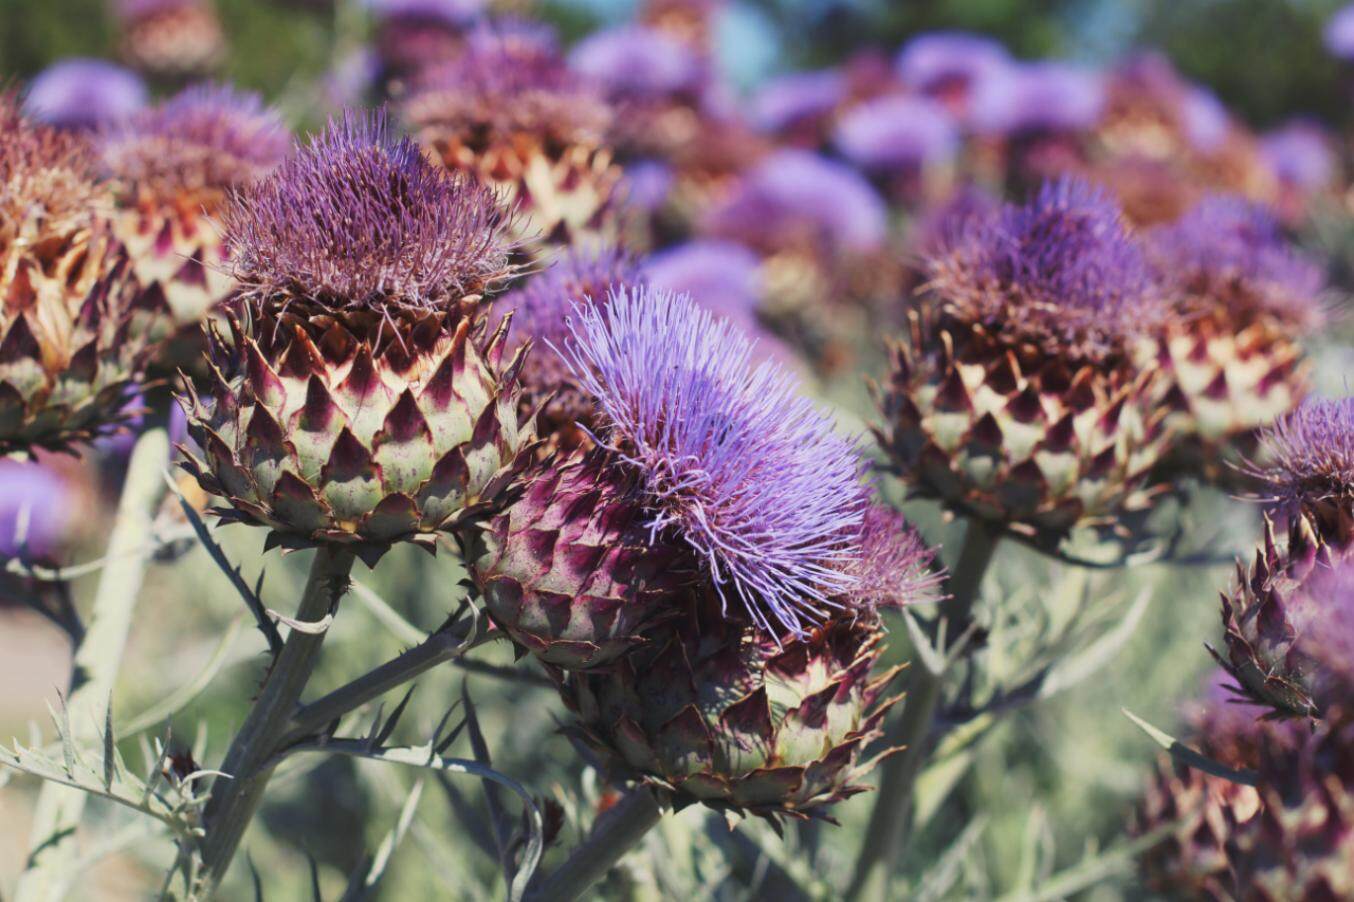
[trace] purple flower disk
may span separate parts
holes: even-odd
[[[131,71],[106,60],[71,58],[57,62],[34,77],[24,93],[24,113],[34,120],[62,128],[85,130],[93,129],[105,123],[122,120],[143,107],[148,100],[148,91],[143,81]]]
[[[923,293],[906,313],[904,339],[893,346],[891,375],[880,396],[885,423],[876,435],[914,492],[936,498],[961,511],[1054,541],[1076,526],[1099,526],[1147,506],[1154,494],[1143,486],[1165,445],[1153,373],[1138,366],[1135,352],[1142,341],[1153,338],[1170,312],[1146,256],[1112,199],[1102,190],[1073,178],[1046,184],[1028,203],[958,215],[923,261],[927,278]]]

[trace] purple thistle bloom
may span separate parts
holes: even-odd
[[[623,178],[617,189],[617,194],[627,208],[644,213],[652,213],[662,208],[672,194],[675,177],[672,167],[668,164],[657,160],[640,160],[625,167]]]
[[[1354,396],[1338,400],[1309,399],[1296,410],[1261,433],[1259,462],[1252,464],[1248,471],[1268,484],[1270,500],[1290,503],[1321,502],[1334,498],[1354,499]]]
[[[1288,243],[1276,218],[1262,206],[1235,195],[1211,195],[1204,198],[1176,222],[1152,228],[1145,237],[1150,254],[1163,280],[1178,287],[1191,298],[1207,298],[1239,313],[1270,313],[1302,329],[1315,328],[1323,319],[1322,300],[1325,283],[1323,269]]]
[[[527,279],[523,286],[507,293],[496,303],[514,314],[513,331],[519,337],[562,348],[570,336],[569,316],[577,307],[606,303],[611,291],[625,285],[642,284],[643,274],[638,260],[627,251],[615,246],[600,244],[595,246],[572,247],[541,272]],[[529,360],[528,369],[541,365],[555,355],[540,353]]]
[[[364,114],[347,112],[265,178],[241,191],[224,216],[224,231],[234,274],[248,300],[266,301],[274,297],[308,300],[337,310],[434,309],[485,289],[510,274],[509,214],[499,206],[494,192],[465,174],[451,173],[430,163],[413,140],[393,136],[383,112]]]
[[[944,106],[926,98],[902,96],[888,96],[865,102],[853,108],[841,118],[835,131],[834,142],[847,159],[865,169],[877,172],[893,172],[943,164],[952,161],[959,149],[959,133],[955,122]]]
[[[883,200],[860,174],[850,167],[809,152],[784,149],[769,156],[745,175],[722,204],[708,212],[704,226],[711,234],[759,248],[807,240],[831,253],[838,248],[851,252],[867,252],[879,249],[887,239],[887,211]]]
[[[837,70],[823,70],[814,72],[792,73],[767,80],[753,97],[751,105],[751,118],[756,127],[765,132],[779,133],[828,116],[846,97],[846,78]]]
[[[1000,207],[998,200],[989,192],[974,185],[964,185],[955,191],[943,202],[923,210],[913,222],[912,228],[907,237],[909,247],[912,251],[925,257],[940,253],[961,235],[970,222],[988,219],[996,215]]]
[[[167,14],[182,9],[202,8],[205,0],[117,0],[113,5],[114,15],[121,21],[132,23],[145,18]]]
[[[1225,142],[1231,127],[1230,117],[1225,107],[1215,94],[1205,88],[1190,85],[1180,99],[1178,113],[1182,130],[1191,147],[1199,153],[1210,154],[1219,150]]]
[[[483,0],[366,0],[366,6],[378,21],[387,22],[398,20],[427,22],[457,27],[469,24],[481,14],[486,4]]]
[[[857,597],[861,605],[874,609],[939,601],[944,575],[930,568],[934,553],[900,513],[888,507],[876,503],[869,506],[864,515],[859,536],[857,558],[849,570],[858,580]]]
[[[89,129],[130,115],[145,105],[149,96],[144,82],[132,71],[104,60],[75,58],[61,61],[49,67],[33,78],[25,94],[23,111],[34,120],[62,128]]]
[[[1006,204],[993,215],[968,217],[927,261],[935,291],[956,316],[1038,343],[1049,353],[1097,360],[1124,352],[1130,341],[1152,332],[1168,313],[1160,288],[1141,246],[1127,228],[1120,208],[1105,190],[1079,179],[1067,177],[1046,184],[1024,205]]]
[[[0,459],[0,559],[12,558],[23,551],[30,557],[44,558],[50,555],[59,544],[73,518],[75,498],[72,487],[50,466],[35,462]]]
[[[1354,60],[1354,3],[1343,7],[1333,14],[1326,24],[1323,34],[1325,44],[1330,53],[1337,58],[1345,61]]]
[[[257,94],[239,91],[229,86],[204,84],[187,88],[166,101],[105,127],[99,135],[99,149],[105,170],[112,176],[169,195],[198,189],[225,190],[246,184],[270,172],[286,157],[291,147],[291,136],[279,113],[266,106]]]
[[[761,300],[763,289],[760,261],[752,251],[734,242],[711,240],[698,240],[675,246],[653,256],[645,262],[645,271],[653,287],[675,294],[688,294],[704,307],[751,330],[756,330],[756,310]]]
[[[800,393],[794,380],[775,364],[750,365],[751,344],[729,324],[700,309],[690,298],[651,289],[616,293],[607,306],[581,308],[564,354],[584,390],[596,399],[604,424],[597,437],[639,475],[654,515],[649,526],[655,534],[672,528],[699,555],[726,606],[732,595],[760,627],[799,635],[834,609],[846,608],[859,580],[847,571],[863,521],[865,502],[857,444],[836,434],[831,421]]]
[[[1004,78],[1015,65],[1005,48],[998,42],[980,35],[962,32],[934,32],[915,36],[905,45],[896,58],[896,70],[904,85],[919,93],[953,102],[962,110],[967,107],[968,101],[988,80]]]
[[[1098,73],[1062,62],[1023,63],[1010,71],[1007,77],[986,79],[979,87],[972,100],[970,119],[975,129],[981,133],[1011,137],[1035,133],[1083,131],[1092,127],[1101,119],[1106,100],[1104,81]]]
[[[686,93],[699,93],[704,87],[704,67],[695,52],[680,40],[657,29],[636,25],[627,25],[597,32],[577,44],[568,58],[576,70],[602,84],[613,97],[651,99]]]
[[[1330,136],[1320,124],[1312,120],[1296,119],[1261,137],[1261,154],[1278,181],[1283,185],[1307,192],[1325,188],[1334,181],[1337,163]]]

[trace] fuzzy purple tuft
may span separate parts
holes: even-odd
[[[1261,462],[1250,467],[1252,473],[1266,482],[1273,500],[1296,503],[1321,502],[1333,498],[1354,499],[1354,396],[1338,400],[1312,399],[1261,433]]]
[[[918,97],[892,96],[866,102],[855,107],[842,117],[836,128],[834,141],[845,157],[862,168],[877,172],[907,170],[949,163],[958,152],[960,140],[957,124],[944,106],[933,100]]]
[[[1322,299],[1326,281],[1321,267],[1289,244],[1279,223],[1266,208],[1235,195],[1213,195],[1204,198],[1176,222],[1152,229],[1146,239],[1150,255],[1165,282],[1179,287],[1188,297],[1203,297],[1241,313],[1269,313],[1303,329],[1313,329],[1323,320]]]
[[[376,19],[382,22],[399,20],[438,23],[453,27],[465,26],[482,13],[485,3],[481,0],[366,0],[365,5]]]
[[[68,59],[56,63],[35,76],[25,92],[24,112],[36,121],[63,128],[90,129],[107,122],[116,122],[142,108],[147,101],[148,91],[142,79],[130,70],[107,61],[95,59]]]
[[[879,504],[871,504],[864,514],[860,532],[858,556],[848,570],[858,581],[856,597],[861,605],[874,609],[939,601],[944,574],[930,568],[935,554],[898,511]]]
[[[527,280],[524,286],[505,294],[499,303],[514,313],[513,332],[521,337],[561,348],[570,336],[568,317],[579,305],[606,304],[610,291],[623,285],[637,285],[643,278],[639,262],[627,251],[613,245],[599,244],[570,248],[545,270]],[[531,367],[554,355],[542,354],[532,359]]]
[[[1141,245],[1129,231],[1119,207],[1106,191],[1079,179],[1068,177],[1045,184],[1026,205],[1006,204],[992,214],[970,216],[957,223],[940,250],[925,260],[936,292],[954,315],[1035,343],[1054,355],[1097,360],[1124,353],[1131,341],[1151,333],[1168,314],[1162,293]]]
[[[620,290],[605,307],[581,308],[571,327],[574,336],[563,352],[583,389],[594,398],[603,416],[597,438],[640,476],[652,512],[651,531],[675,530],[698,554],[724,602],[739,601],[760,627],[800,635],[835,609],[847,607],[859,580],[848,571],[866,507],[857,444],[836,434],[831,420],[799,393],[795,381],[775,364],[750,365],[751,344],[731,326],[699,308],[690,298],[650,289]]]
[[[242,186],[270,172],[284,160],[291,147],[291,136],[279,113],[265,105],[259,95],[223,85],[204,84],[190,87],[162,103],[105,127],[99,137],[99,147],[104,167],[110,176],[162,193],[175,194],[196,189],[225,190]]]
[[[1349,699],[1354,692],[1354,563],[1344,560],[1332,565],[1320,565],[1308,578],[1301,591],[1288,607],[1287,614],[1297,634],[1296,649],[1318,664],[1316,679],[1325,685],[1323,695],[1336,699]]]
[[[243,191],[225,216],[225,237],[232,256],[232,270],[247,300],[302,300],[338,311],[435,310],[479,294],[510,275],[509,213],[499,206],[494,192],[465,175],[450,173],[426,160],[415,141],[394,137],[383,113],[347,113],[266,177]]]

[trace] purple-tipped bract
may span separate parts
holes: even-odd
[[[738,600],[761,627],[799,635],[834,609],[848,606],[858,580],[848,571],[866,508],[856,444],[835,434],[832,422],[799,393],[794,380],[774,364],[750,365],[751,344],[730,325],[701,310],[690,298],[650,289],[621,291],[605,306],[580,309],[564,354],[584,390],[595,398],[602,416],[597,438],[640,476],[652,510],[651,531],[675,530],[698,554],[724,601]]]
[[[432,310],[481,292],[509,274],[508,214],[499,206],[492,191],[464,175],[450,173],[427,162],[414,141],[393,136],[383,114],[346,114],[264,179],[244,191],[225,217],[225,236],[232,255],[233,272],[248,300],[303,300],[336,310]]]
[[[291,146],[291,136],[279,113],[266,106],[257,94],[239,91],[229,86],[204,84],[188,88],[163,103],[107,126],[98,138],[104,167],[111,176],[160,191],[176,192],[200,188],[224,190],[246,184],[270,171],[285,158]]]
[[[933,287],[947,307],[959,317],[1034,343],[1055,354],[1094,360],[1124,352],[1131,341],[1154,330],[1167,314],[1161,291],[1140,244],[1129,231],[1118,206],[1104,190],[1073,177],[1046,183],[1025,205],[1006,204],[992,215],[967,217],[944,241],[942,249],[927,259]]]

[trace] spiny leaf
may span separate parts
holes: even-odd
[[[1232,769],[1209,757],[1181,743],[1173,737],[1143,720],[1125,708],[1121,708],[1121,712],[1177,760],[1189,766],[1214,776],[1236,783],[1249,786],[1256,786],[1258,777],[1254,771]]]

